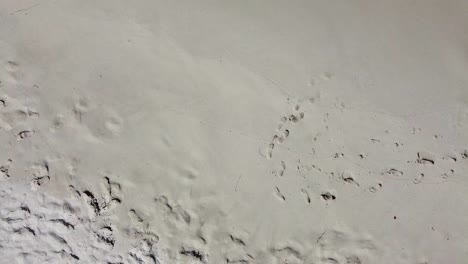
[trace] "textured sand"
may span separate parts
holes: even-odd
[[[468,0],[373,1],[369,0],[333,1],[247,1],[1,0],[0,11],[0,263],[142,263],[333,264],[401,264],[468,263]]]

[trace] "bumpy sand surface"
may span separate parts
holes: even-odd
[[[281,1],[47,0],[1,0],[0,13],[0,263],[41,263],[236,264],[468,264],[468,1],[396,0]]]

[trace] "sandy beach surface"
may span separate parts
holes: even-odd
[[[82,0],[1,0],[0,13],[0,263],[272,264],[468,264],[468,0],[373,1],[369,0],[254,1]]]

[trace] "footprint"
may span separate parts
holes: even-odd
[[[33,130],[24,130],[20,132],[17,135],[17,140],[20,141],[25,139],[28,138],[32,137],[32,135],[36,132]]]
[[[301,192],[304,196],[306,202],[310,204],[311,203],[311,199],[309,194],[307,190],[305,189],[301,189]]]
[[[275,196],[281,200],[281,201],[285,201],[286,200],[284,195],[283,195],[278,187],[275,187]]]
[[[293,110],[297,112],[298,111],[299,111],[301,106],[299,105],[301,104],[296,104],[293,108]]]
[[[421,183],[421,182],[423,179],[425,175],[422,173],[418,175],[413,181],[414,184],[418,184]]]
[[[287,120],[287,117],[283,116],[284,117],[281,117],[279,121],[276,129],[278,130],[276,131],[280,131],[285,124]]]
[[[99,244],[101,248],[106,248],[110,249],[114,248],[116,240],[115,240],[113,228],[110,226],[105,226],[95,232],[95,235]]]
[[[127,262],[124,263],[153,264],[157,264],[162,263],[158,260],[157,255],[154,251],[154,244],[156,243],[150,240],[144,239],[138,243],[128,254],[129,258]]]
[[[116,135],[120,133],[121,132],[122,124],[123,122],[121,118],[117,116],[112,116],[107,121],[106,120],[104,125],[107,130],[113,135]]]
[[[333,78],[333,74],[330,72],[324,72],[321,76],[321,78],[327,81],[331,80]]]
[[[386,172],[387,175],[396,177],[400,177],[404,175],[404,173],[402,171],[392,168],[390,169]]]
[[[244,240],[245,239],[242,239],[234,235],[230,234],[229,236],[231,240],[234,244],[236,244],[240,246],[246,246],[246,244]]]
[[[123,260],[122,256],[116,255],[111,255],[106,258],[106,264],[120,264],[124,263],[124,258]]]
[[[87,190],[85,190],[84,192],[83,190],[84,197],[89,207],[93,213],[93,216],[97,216],[101,215],[102,208],[98,200],[91,191]]]
[[[342,153],[335,153],[334,155],[334,159],[344,158],[342,157],[346,156]]]
[[[19,101],[9,97],[5,95],[0,97],[2,108],[0,114],[0,128],[5,129],[3,130],[9,131],[18,125],[25,122],[29,116],[28,108],[23,105]]]
[[[64,126],[65,122],[65,116],[62,114],[57,114],[54,118],[52,122],[52,129],[51,127],[52,132],[56,132],[55,131],[60,129]]]
[[[28,116],[34,119],[40,118],[39,117],[40,115],[38,114],[40,113],[34,110],[28,109]]]
[[[305,115],[304,112],[300,112],[300,113],[296,115],[292,114],[289,117],[290,122],[294,124],[298,123],[301,119],[303,119]]]
[[[339,264],[339,261],[334,258],[329,257],[327,258],[322,258],[321,261],[322,264]]]
[[[58,234],[54,232],[49,232],[48,235],[44,239],[55,251],[59,251],[64,249],[65,248],[69,253],[71,250],[71,249],[69,245],[65,239],[61,236]]]
[[[420,164],[429,164],[434,165],[435,163],[435,159],[433,154],[428,152],[418,152],[417,155],[418,156],[417,161]]]
[[[105,188],[109,196],[108,198],[109,202],[114,202],[120,204],[122,200],[121,195],[121,185],[118,183],[110,180],[110,178],[106,176],[107,177],[104,177],[105,184]]]
[[[442,174],[442,178],[445,179],[447,179],[453,176],[455,172],[453,169],[450,169],[450,171]]]
[[[182,248],[179,252],[180,254],[189,258],[193,260],[192,261],[197,261],[200,263],[207,263],[205,255],[199,250],[197,250],[193,248],[182,247]],[[191,263],[193,262],[189,262]]]
[[[7,61],[6,65],[5,66],[5,70],[11,73],[17,72],[19,69],[19,64],[13,61]]]
[[[297,249],[291,246],[287,246],[282,248],[276,249],[271,249],[272,253],[275,257],[281,263],[287,263],[296,264],[303,263],[303,258],[301,252]]]
[[[59,219],[53,219],[47,220],[50,222],[58,225],[62,227],[66,230],[73,230],[75,229],[75,225],[70,222],[66,221],[68,220],[57,218]]]
[[[128,214],[129,214],[130,219],[131,217],[132,222],[141,223],[144,221],[142,217],[138,214],[137,213],[135,210],[136,209],[130,209]]]
[[[70,191],[72,195],[76,198],[81,197],[81,193],[72,185],[69,185],[68,187],[68,191]]]
[[[461,154],[462,158],[464,159],[468,159],[468,150],[464,150]]]
[[[319,101],[321,96],[320,93],[318,93],[314,96],[309,98],[309,100],[308,100],[310,104],[314,104],[318,102]]]
[[[9,174],[10,167],[12,163],[12,159],[8,159],[4,164],[0,166],[0,179],[5,179],[10,178],[10,172]]]
[[[145,240],[148,244],[152,245],[158,242],[160,238],[159,237],[159,236],[152,232],[147,230],[147,226],[142,229],[141,227],[134,228],[136,227],[128,227],[124,229],[126,237],[130,239],[130,243],[135,247],[137,247],[142,244],[140,243]]]
[[[413,127],[412,130],[411,134],[412,133],[413,134],[417,134],[421,133],[422,129],[421,128],[417,128]]]
[[[321,194],[321,198],[326,201],[332,201],[336,200],[336,196],[330,192],[326,191],[328,192],[325,192]]]
[[[274,146],[275,146],[274,143],[269,143],[269,144],[264,146],[260,148],[259,153],[264,157],[268,159],[271,159],[272,157]]]
[[[88,98],[84,97],[81,97],[77,99],[74,105],[73,111],[75,115],[75,116],[81,123],[84,114],[88,112],[90,109],[90,101]]]
[[[104,193],[98,198],[94,193],[89,190],[86,190],[82,192],[85,199],[89,207],[93,217],[101,216],[105,214],[109,214],[109,212],[117,207],[122,202],[121,189],[121,185],[115,182],[111,181],[109,177],[106,176],[101,186]]]
[[[378,183],[377,186],[373,186],[369,188],[369,191],[373,193],[378,192],[376,191],[383,187],[384,186],[380,183]]]
[[[442,158],[444,160],[448,160],[455,163],[455,161],[456,163],[458,159],[456,155],[457,154],[449,154]]]
[[[162,207],[165,208],[166,213],[174,219],[180,222],[187,224],[187,225],[191,223],[191,218],[190,214],[186,211],[179,205],[175,205],[171,204],[166,196],[161,196],[157,198],[156,197],[155,202],[164,206]]]
[[[342,177],[343,181],[345,181],[347,183],[355,185],[359,187],[359,184],[356,182],[355,177],[353,173],[349,171],[345,171],[347,172],[342,173]]]
[[[31,182],[31,189],[34,191],[46,184],[50,181],[49,168],[48,164],[45,160],[42,164],[36,164],[32,166],[29,170],[33,178]]]
[[[274,175],[278,177],[282,177],[283,176],[286,169],[286,163],[283,161],[281,161],[281,163],[278,169],[275,169],[273,172]]]
[[[346,257],[346,264],[362,264],[362,263],[359,257],[355,256],[348,256],[350,257]]]
[[[289,135],[290,131],[286,129],[283,133],[279,135],[275,135],[273,138],[272,143],[274,144],[279,143],[277,144],[282,144]]]

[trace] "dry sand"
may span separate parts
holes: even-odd
[[[0,263],[116,263],[359,264],[468,264],[468,0],[370,1],[255,1],[1,0],[0,13]]]

